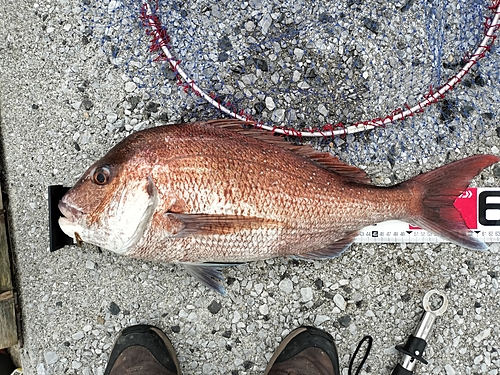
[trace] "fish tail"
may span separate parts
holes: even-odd
[[[458,245],[475,250],[484,250],[488,248],[486,244],[470,235],[470,231],[463,219],[460,212],[454,205],[455,200],[468,186],[471,180],[485,168],[500,161],[499,157],[491,155],[477,155],[460,160],[415,177],[403,183],[402,187],[409,189],[421,198],[421,203],[416,205],[419,207],[407,220],[433,233]]]

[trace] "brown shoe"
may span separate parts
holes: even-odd
[[[121,332],[116,341],[110,356],[104,375],[137,375],[141,374],[162,375],[181,375],[179,363],[174,349],[171,343],[165,334],[159,329],[155,327],[147,325],[137,325],[126,328]]]
[[[326,332],[317,328],[311,327],[300,327],[289,334],[278,347],[266,368],[264,375],[340,375],[338,353],[332,336]]]
[[[0,375],[10,375],[16,368],[6,350],[0,349]]]

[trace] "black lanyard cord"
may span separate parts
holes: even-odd
[[[356,357],[361,347],[365,341],[368,341],[367,347],[365,351],[365,353],[361,361],[356,370],[355,375],[359,374],[364,364],[367,359],[371,349],[373,340],[374,339],[370,336],[368,335],[363,337],[363,338],[359,343],[350,360],[348,372],[348,375],[352,375],[352,369],[355,357]]]

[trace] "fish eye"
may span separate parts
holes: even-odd
[[[108,167],[99,167],[94,171],[93,178],[93,182],[97,184],[98,185],[104,185],[108,183],[109,181],[110,175],[110,171]]]

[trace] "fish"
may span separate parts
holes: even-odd
[[[121,255],[167,263],[180,263],[202,283],[224,295],[223,270],[226,266],[276,257],[291,257],[308,260],[323,260],[337,257],[347,249],[363,227],[388,220],[401,220],[409,222],[463,247],[481,250],[487,249],[487,245],[472,236],[454,202],[481,170],[499,161],[499,157],[492,155],[476,155],[449,164],[388,187],[375,186],[363,170],[346,164],[328,152],[319,152],[310,146],[298,145],[255,129],[243,122],[228,119],[159,126],[133,133],[120,142],[91,166],[59,202],[59,225],[63,232],[77,241],[92,244]]]

